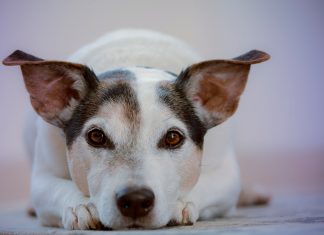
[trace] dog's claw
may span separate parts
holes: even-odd
[[[93,230],[101,228],[102,226],[100,222],[97,210],[93,204],[89,203],[86,205],[81,204],[73,208],[74,207],[69,207],[65,209],[62,219],[62,223],[64,228],[72,230]]]
[[[186,203],[179,201],[173,217],[168,224],[169,226],[182,225],[192,225],[197,221],[198,217],[198,212],[195,206],[192,202],[188,202]]]

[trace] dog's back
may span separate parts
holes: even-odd
[[[156,68],[166,70],[178,74],[189,65],[198,62],[200,59],[198,55],[188,46],[184,43],[170,36],[156,32],[147,30],[119,30],[105,35],[94,42],[85,46],[72,55],[69,59],[70,61],[85,64],[93,68],[96,73],[100,73],[110,69],[125,67],[142,66]]]

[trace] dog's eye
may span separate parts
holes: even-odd
[[[174,149],[178,148],[182,145],[184,141],[184,137],[182,133],[180,131],[176,130],[169,130],[165,135],[160,141],[158,145],[159,148]]]
[[[88,144],[94,147],[101,148],[105,148],[114,149],[115,147],[113,142],[106,136],[102,130],[98,129],[91,129],[87,134],[87,140]]]

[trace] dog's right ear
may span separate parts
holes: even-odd
[[[223,122],[228,118],[233,115],[237,108],[242,93],[245,87],[251,65],[254,64],[260,63],[269,59],[270,57],[267,53],[257,50],[253,50],[240,56],[229,60],[216,60],[204,61],[190,66],[180,74],[176,81],[176,85],[183,90],[188,99],[192,102],[200,118],[208,129]]]
[[[46,121],[54,125],[62,128],[71,117],[74,109],[91,89],[96,89],[99,82],[94,72],[84,65],[74,63],[59,61],[47,61],[18,50],[13,53],[3,60],[3,64],[8,66],[19,65],[21,68],[26,88],[30,95],[30,99],[33,107],[38,114]]]

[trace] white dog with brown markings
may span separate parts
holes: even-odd
[[[33,206],[43,225],[62,226],[67,229],[97,229],[103,226],[114,229],[137,227],[148,228],[157,228],[170,224],[190,225],[199,219],[207,219],[216,216],[226,216],[236,208],[241,190],[240,175],[231,138],[231,120],[221,124],[235,112],[247,81],[250,65],[269,60],[269,54],[254,50],[233,59],[203,61],[184,43],[169,36],[146,30],[122,30],[109,34],[81,49],[69,58],[69,62],[44,60],[17,50],[2,62],[6,65],[20,65],[34,111],[39,115],[31,115],[26,131],[26,141],[33,159],[31,191]],[[241,203],[267,202],[268,196],[249,192],[242,194]],[[207,130],[216,126],[207,140],[213,145],[213,153],[202,154],[204,139]]]

